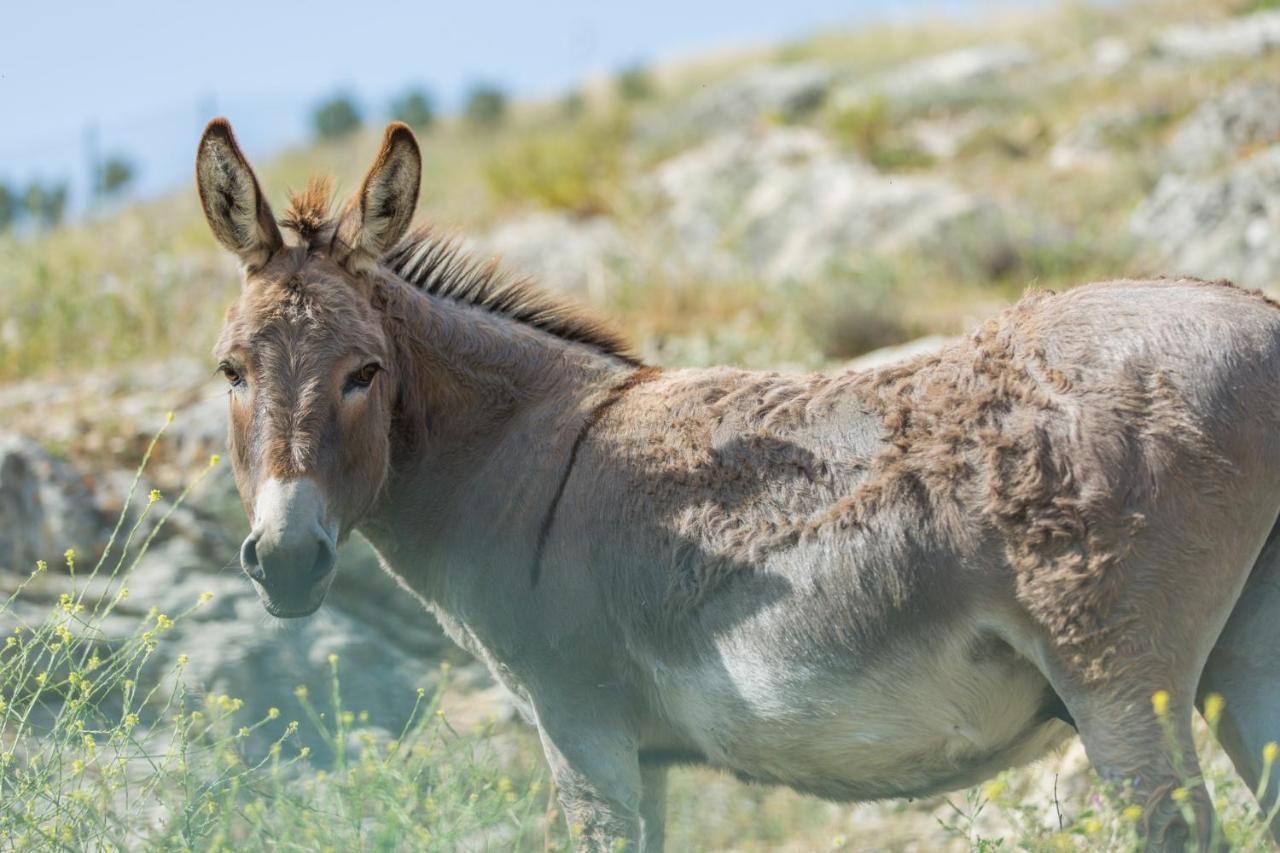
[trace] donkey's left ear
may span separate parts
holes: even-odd
[[[416,139],[407,125],[397,122],[387,127],[379,154],[364,180],[357,196],[351,202],[340,226],[338,238],[353,251],[361,251],[379,259],[406,234],[413,218],[418,198],[421,175],[421,155]]]

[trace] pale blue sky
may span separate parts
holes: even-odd
[[[305,137],[307,111],[316,99],[341,87],[353,91],[379,120],[389,97],[412,82],[426,86],[448,110],[472,80],[494,81],[518,97],[553,94],[592,74],[726,46],[776,42],[833,26],[850,26],[870,18],[909,18],[927,14],[959,15],[984,4],[978,0],[651,0],[619,3],[600,0],[526,0],[522,2],[279,2],[236,0],[209,2],[46,2],[10,2],[0,16],[0,178],[21,182],[37,177],[71,177],[75,195],[82,195],[87,129],[95,126],[100,150],[127,152],[142,168],[140,189],[154,194],[189,178],[193,141],[212,112],[230,116],[250,153],[261,156]]]

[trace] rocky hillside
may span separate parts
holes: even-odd
[[[655,363],[831,368],[871,350],[932,334],[915,348],[932,346],[1035,285],[1057,287],[1126,274],[1192,274],[1272,290],[1280,276],[1280,16],[1270,3],[1216,1],[1087,6],[988,20],[968,28],[952,24],[829,34],[766,51],[654,71],[651,97],[628,100],[597,84],[577,100],[524,105],[509,128],[492,135],[449,124],[423,138],[427,172],[422,215],[460,229],[471,246],[611,314]],[[135,519],[153,486],[161,493],[153,518],[222,450],[226,405],[205,354],[236,281],[233,262],[215,252],[190,192],[53,234],[0,241],[0,594],[15,587],[39,558],[52,567],[0,620],[2,636],[71,587],[60,555],[71,546],[85,559],[104,548],[120,511]],[[325,609],[302,624],[270,625],[234,562],[244,523],[225,463],[216,464],[155,540],[130,583],[134,595],[116,613],[122,625],[151,609],[178,611],[208,590],[214,601],[185,622],[154,664],[163,671],[178,653],[193,651],[188,674],[201,689],[239,696],[262,714],[300,683],[321,690],[331,652],[348,661],[349,689],[367,702],[370,726],[393,730],[414,701],[404,684],[430,686],[441,658],[460,667],[453,710],[476,718],[506,714],[503,696],[378,568],[366,548],[353,542]],[[351,188],[375,147],[373,131],[350,142],[288,153],[261,169],[274,199],[315,171],[331,171]],[[931,819],[947,810],[937,801],[904,818],[900,809],[858,813],[895,847],[952,843]],[[169,410],[175,413],[128,508],[124,507],[135,467]],[[817,824],[845,837],[856,829],[845,811],[822,811]],[[712,829],[686,829],[690,844],[723,845]]]

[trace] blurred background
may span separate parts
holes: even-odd
[[[15,588],[37,558],[59,566],[64,548],[100,554],[127,499],[134,468],[169,410],[176,417],[154,452],[137,494],[157,488],[162,509],[222,449],[226,399],[207,352],[239,284],[234,260],[215,246],[198,208],[191,171],[199,131],[214,114],[230,118],[276,209],[314,173],[333,174],[344,194],[356,188],[389,119],[413,125],[426,157],[419,217],[460,234],[471,249],[590,305],[623,328],[644,358],[659,364],[832,370],[934,348],[1034,287],[1057,288],[1126,275],[1188,274],[1272,290],[1280,265],[1280,4],[1272,0],[1022,3],[794,0],[779,4],[699,2],[492,4],[265,4],[228,0],[213,8],[129,2],[70,9],[28,2],[7,10],[0,92],[0,591]],[[352,662],[351,690],[366,700],[370,730],[393,731],[414,703],[404,684],[434,684],[442,659],[456,667],[446,705],[459,720],[510,719],[502,693],[384,576],[359,541],[351,544],[326,608],[303,624],[269,625],[234,563],[245,521],[223,462],[175,513],[139,566],[120,619],[180,610],[205,589],[216,597],[155,653],[161,670],[188,648],[191,690],[239,695],[255,714],[289,702],[295,684],[324,690],[329,653]],[[967,848],[978,829],[996,835],[1088,816],[1084,761],[1076,749],[1055,760],[1063,788],[1049,796],[1044,770],[1008,778],[1027,814],[991,810],[958,829],[947,801],[840,808],[690,770],[675,779],[672,840],[680,848]],[[53,569],[0,616],[0,633],[33,621],[69,587],[67,573]]]

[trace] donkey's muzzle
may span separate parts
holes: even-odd
[[[254,529],[243,543],[240,554],[243,570],[256,586],[268,612],[277,617],[292,618],[310,615],[320,606],[331,582],[336,564],[336,539],[323,522],[323,502],[314,481],[308,477],[289,481],[269,480],[260,491],[255,513]]]

